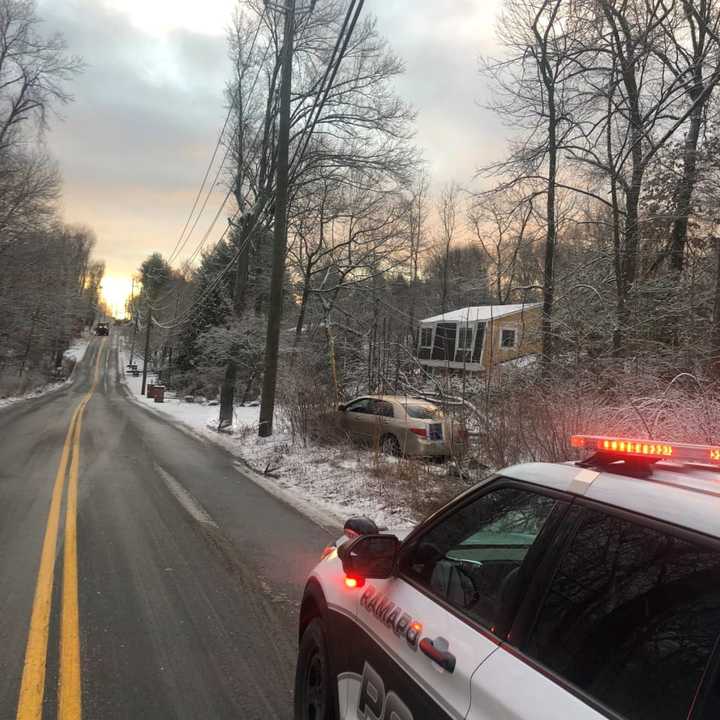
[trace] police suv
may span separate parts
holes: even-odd
[[[299,651],[295,691],[295,720],[419,720],[427,718],[467,718],[475,720],[595,720],[602,717],[635,720],[718,720],[720,712],[720,448],[608,437],[574,436],[571,444],[585,450],[586,459],[578,463],[558,464],[535,463],[513,466],[466,492],[415,528],[401,543],[394,535],[380,534],[369,519],[355,518],[347,522],[344,537],[327,552],[308,580],[301,607]]]

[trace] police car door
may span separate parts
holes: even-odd
[[[609,717],[668,719],[690,717],[708,663],[717,647],[720,624],[718,609],[720,566],[720,547],[705,536],[681,533],[673,527],[579,500],[566,518],[573,520],[573,531],[561,542],[561,551],[548,553],[547,586],[534,588],[526,595],[508,644],[482,664],[473,678],[471,717],[475,720],[496,720],[500,718],[543,720],[598,720]]]
[[[351,654],[362,663],[362,669],[339,678],[341,716],[349,720],[403,720],[427,718],[465,718],[470,707],[472,674],[497,648],[514,609],[514,592],[521,582],[520,567],[558,503],[556,498],[527,491],[513,482],[495,482],[449,509],[413,534],[402,546],[398,575],[388,580],[370,580],[360,593],[356,618],[362,631]]]

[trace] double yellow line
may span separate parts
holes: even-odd
[[[42,716],[55,561],[62,499],[67,474],[68,483],[64,533],[62,604],[60,627],[60,660],[57,717],[61,720],[81,720],[81,689],[77,549],[77,509],[81,427],[85,408],[93,394],[99,381],[101,357],[105,342],[104,338],[97,353],[93,381],[90,389],[83,397],[72,416],[65,440],[56,476],[42,548],[25,656],[16,720],[41,720]]]

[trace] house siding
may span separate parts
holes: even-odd
[[[482,359],[482,366],[486,370],[498,364],[541,351],[541,342],[540,333],[542,312],[540,308],[531,308],[521,312],[515,313],[490,322]],[[501,348],[502,329],[511,329],[516,331],[517,345],[512,348]]]
[[[541,340],[540,335],[542,311],[540,307],[530,307],[484,322],[469,322],[470,327],[476,327],[472,350],[463,351],[464,360],[456,357],[456,341],[457,323],[437,321],[423,326],[434,327],[432,350],[428,348],[418,348],[418,358],[423,365],[440,369],[461,370],[472,372],[481,372],[489,369],[496,365],[541,351]],[[516,343],[514,347],[502,347],[501,342],[503,330],[511,330],[515,331]]]

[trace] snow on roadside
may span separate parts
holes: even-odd
[[[367,515],[381,527],[386,527],[397,533],[406,533],[416,522],[404,503],[392,501],[392,493],[383,492],[383,483],[371,466],[376,459],[372,451],[350,445],[314,446],[303,447],[299,441],[293,442],[281,418],[272,437],[258,438],[259,407],[236,407],[234,424],[230,433],[217,431],[219,407],[202,402],[188,402],[167,394],[163,403],[156,403],[140,394],[142,378],[132,376],[127,371],[128,352],[122,351],[120,355],[122,377],[134,399],[152,412],[168,417],[182,424],[196,435],[224,447],[250,468],[250,476],[269,491],[288,499],[302,512],[314,519],[320,514],[325,516],[330,525],[341,525],[350,515]],[[382,459],[382,463],[392,463],[394,459]],[[136,363],[142,369],[142,358]]]
[[[8,397],[0,398],[0,409],[32,398],[37,398],[59,389],[64,386],[70,383],[70,379],[66,380],[47,384],[41,387],[27,393],[21,395]]]
[[[59,381],[47,383],[40,387],[21,395],[0,398],[0,409],[29,399],[40,397],[68,385],[72,379],[72,375],[66,379]],[[63,355],[64,359],[73,361],[73,367],[79,363],[84,357],[90,339],[86,337],[76,339]]]
[[[63,357],[69,360],[73,360],[76,364],[82,361],[85,355],[89,342],[89,337],[77,338],[70,347],[64,352]]]

